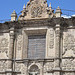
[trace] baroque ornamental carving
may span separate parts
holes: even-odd
[[[4,38],[0,39],[0,53],[5,53],[7,56],[8,58],[8,54],[9,44],[8,39]]]
[[[23,9],[22,13],[19,18],[20,19],[35,19],[38,18],[36,19],[41,18],[48,18],[49,16],[47,9],[48,9],[47,1],[45,0],[30,0],[27,4],[26,8]]]
[[[63,75],[75,75],[75,73],[69,72],[64,72]]]
[[[44,72],[49,72],[53,70],[54,66],[54,62],[46,62],[44,66]]]
[[[50,43],[49,48],[52,49],[54,48],[54,30],[52,29],[50,29]]]
[[[74,35],[70,34],[67,34],[64,39],[63,42],[64,40],[63,45],[64,43],[63,48],[64,48],[63,52],[63,56],[68,57],[69,56],[70,57],[74,56],[72,57],[75,57],[75,39]]]
[[[8,47],[8,39],[4,38],[2,40],[1,38],[0,47]]]
[[[7,68],[7,62],[5,61],[0,61],[0,72],[3,71],[5,71]]]
[[[42,8],[44,7],[40,6],[36,5],[37,6],[32,6],[31,11],[31,17],[33,18],[37,17],[41,17],[42,12]]]
[[[18,51],[22,50],[22,45],[23,47],[22,43],[23,45],[22,41],[23,43],[22,39],[23,41],[22,37],[23,39],[22,35],[18,35],[17,38],[17,49]]]
[[[74,70],[75,68],[75,59],[63,59],[62,62],[62,69],[65,70]]]

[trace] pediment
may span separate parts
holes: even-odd
[[[47,1],[46,0],[31,0],[28,2],[25,10],[24,9],[21,16],[21,18],[23,18],[23,19],[38,19],[38,18],[48,18],[47,8],[48,8]],[[24,12],[25,11],[25,12]]]

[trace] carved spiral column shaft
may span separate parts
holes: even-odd
[[[55,70],[58,71],[54,74],[56,75],[60,75],[60,24],[56,24],[55,35],[55,52],[56,50],[55,55],[56,59],[55,60]]]
[[[9,54],[9,58],[10,60],[8,65],[8,69],[12,69],[11,70],[13,69],[12,65],[13,67],[13,62],[12,61],[13,57],[14,53],[13,55],[14,49],[14,28],[11,28],[10,31],[10,43]]]

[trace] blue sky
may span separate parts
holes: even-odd
[[[10,16],[14,9],[18,14],[23,8],[24,3],[26,6],[26,3],[30,0],[1,0],[0,3],[0,20],[6,19],[10,19],[11,17]],[[62,9],[75,10],[75,0],[47,0],[49,6],[50,2],[51,2],[53,8],[57,8],[58,6]],[[71,15],[75,14],[75,12],[66,11],[62,11],[63,13],[64,14]]]

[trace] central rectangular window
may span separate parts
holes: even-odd
[[[28,36],[28,58],[31,59],[40,59],[38,58],[42,59],[45,58],[45,54],[46,44],[46,35],[30,35],[32,36]]]

